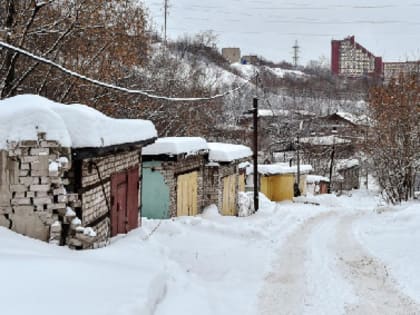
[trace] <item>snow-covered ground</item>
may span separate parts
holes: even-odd
[[[74,251],[21,236],[0,227],[0,288],[1,314],[87,314],[91,315],[118,314],[205,314],[226,315],[243,314],[420,314],[420,273],[417,268],[420,261],[420,203],[413,202],[398,207],[378,208],[378,199],[371,192],[357,191],[351,196],[333,196],[301,197],[295,202],[272,203],[262,198],[260,211],[249,217],[221,217],[214,206],[210,207],[201,215],[194,217],[182,217],[169,220],[143,220],[143,226],[125,235],[116,236],[108,247],[94,250]]]

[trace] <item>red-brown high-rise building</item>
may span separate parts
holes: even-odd
[[[381,57],[377,57],[361,45],[355,41],[355,36],[350,36],[342,40],[332,40],[331,43],[332,50],[331,57],[331,70],[333,74],[345,77],[353,77],[355,78],[365,76],[377,77],[380,78],[383,74],[383,63]]]

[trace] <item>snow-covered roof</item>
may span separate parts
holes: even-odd
[[[340,170],[349,169],[353,167],[359,166],[360,164],[358,159],[342,159],[340,160],[336,160],[336,162],[335,166],[336,170]]]
[[[223,143],[208,143],[209,151],[209,160],[219,162],[230,162],[244,158],[252,156],[253,153],[249,147],[242,145],[231,144]]]
[[[303,116],[315,116],[315,114],[311,112],[303,110],[294,110],[276,109],[259,109],[258,112],[258,117],[270,117],[287,116],[295,114]]]
[[[297,172],[297,165],[291,166],[290,167],[288,163],[277,163],[275,164],[262,164],[258,165],[258,173],[264,175],[269,175],[290,174],[296,174]],[[304,165],[300,165],[300,173],[302,174],[306,174],[313,170],[311,165],[302,164]],[[249,172],[253,173],[253,169]]]
[[[341,138],[337,136],[333,135],[330,135],[326,136],[320,136],[306,137],[300,138],[300,142],[315,145],[324,145],[343,144],[350,143],[351,141],[347,139]]]
[[[203,150],[208,151],[208,145],[205,139],[200,137],[164,137],[162,138],[158,138],[156,142],[143,148],[142,151],[142,155],[175,155],[182,154],[193,155],[198,153]]]
[[[317,175],[307,175],[306,180],[306,182],[310,184],[313,183],[319,183],[320,181],[329,182],[329,178],[323,176]]]
[[[151,121],[136,119],[117,119],[111,118],[94,109],[87,106],[78,104],[72,105],[66,105],[55,102],[40,96],[27,94],[17,96],[0,101],[0,149],[7,147],[7,143],[12,141],[37,140],[37,132],[46,132],[48,140],[56,140],[64,147],[80,148],[91,147],[100,147],[137,142],[157,137],[156,129]]]
[[[370,120],[368,116],[364,115],[357,116],[351,113],[345,112],[336,112],[335,114],[344,119],[350,122],[355,125],[370,125]]]

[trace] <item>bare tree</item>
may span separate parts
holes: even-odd
[[[41,56],[57,62],[66,67],[87,76],[122,85],[126,83],[126,79],[132,75],[136,66],[140,66],[146,62],[149,45],[145,10],[135,1],[124,1],[120,0],[108,1],[78,0],[44,1],[25,0],[19,1],[0,0],[0,14],[5,16],[0,21],[0,33],[6,34],[3,39],[16,46],[21,47]],[[0,92],[2,98],[21,93],[37,93],[62,102],[83,102],[94,106],[113,103],[121,99],[120,95],[75,79],[36,61],[5,49],[0,49],[0,56],[3,61],[0,65]]]
[[[374,169],[376,172],[378,180],[386,198],[392,203],[397,203],[409,199],[412,195],[413,184],[416,164],[420,158],[420,83],[417,76],[405,76],[401,75],[398,80],[392,80],[388,86],[373,88],[370,93],[369,107],[373,124],[368,141],[368,148],[374,160]]]

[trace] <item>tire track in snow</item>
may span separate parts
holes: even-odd
[[[352,230],[352,224],[358,216],[355,215],[351,216],[346,216],[341,219],[337,231],[337,238],[336,249],[339,256],[341,268],[345,277],[353,286],[359,298],[358,304],[349,305],[346,310],[346,314],[370,314],[391,315],[399,314],[404,315],[413,314],[420,314],[420,305],[416,304],[411,298],[407,296],[398,289],[396,283],[388,273],[387,266],[368,254],[356,240]]]
[[[266,276],[264,286],[259,296],[259,310],[261,315],[288,314],[303,314],[305,305],[305,293],[307,284],[305,277],[305,260],[307,253],[307,242],[313,229],[323,221],[334,215],[330,212],[328,213],[323,213],[315,217],[309,219],[292,234],[288,237],[283,246],[280,250],[277,258],[272,265],[272,271]]]

